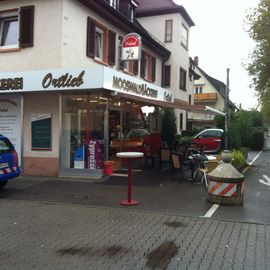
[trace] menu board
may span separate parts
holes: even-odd
[[[31,125],[32,145],[32,150],[51,150],[52,148],[52,126],[51,121],[52,119],[51,114],[33,114],[31,117]]]

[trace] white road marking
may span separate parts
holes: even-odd
[[[249,166],[253,165],[253,164],[259,156],[260,156],[263,151],[260,151],[253,159],[250,163],[248,163]]]
[[[267,175],[263,175],[263,177],[266,179],[259,179],[259,182],[265,185],[270,186],[270,179]]]
[[[210,218],[218,208],[220,206],[217,204],[213,204],[213,205],[204,216],[202,216],[200,217]]]

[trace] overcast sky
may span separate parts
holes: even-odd
[[[258,103],[254,95],[254,91],[249,86],[251,81],[246,71],[241,65],[247,61],[249,53],[255,45],[253,41],[249,38],[248,34],[244,29],[244,19],[248,10],[257,6],[260,0],[173,0],[178,4],[183,5],[196,25],[190,29],[189,52],[191,57],[199,56],[199,65],[208,75],[226,83],[226,69],[230,68],[229,78],[230,94],[230,99],[237,105],[241,104],[243,109],[248,109],[256,107]]]

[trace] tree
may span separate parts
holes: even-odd
[[[165,109],[164,112],[162,124],[162,133],[163,139],[168,145],[168,146],[172,148],[174,144],[177,131],[176,120],[175,114],[173,109]]]
[[[249,74],[252,78],[254,88],[257,92],[260,102],[262,103],[270,99],[270,0],[261,0],[257,7],[246,17],[246,21],[249,27],[248,32],[250,36],[256,43],[256,47],[253,51],[249,57],[249,62],[246,67]]]

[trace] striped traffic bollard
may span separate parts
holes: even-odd
[[[244,176],[236,170],[234,166],[231,164],[232,156],[228,150],[224,150],[221,156],[222,161],[213,171],[209,173],[207,177],[208,181],[208,201],[216,204],[231,205],[243,205],[244,185]]]

